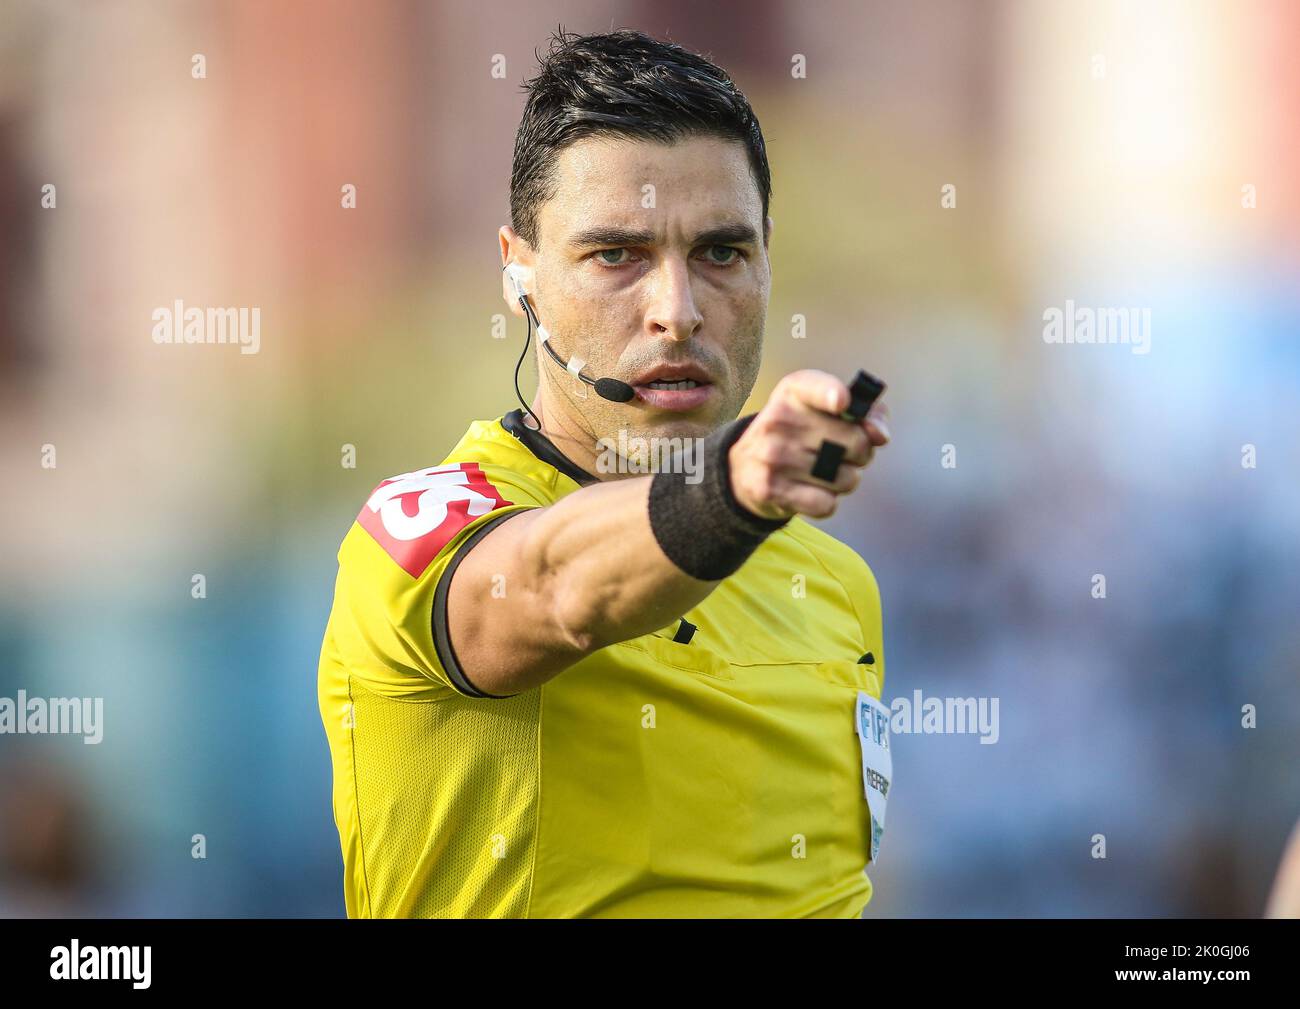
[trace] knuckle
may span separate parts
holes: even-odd
[[[780,401],[792,396],[799,382],[800,372],[793,372],[782,377],[776,384],[773,390],[772,399],[775,401]]]
[[[784,393],[780,395],[774,395],[768,407],[769,415],[769,422],[780,424],[788,423],[793,415],[792,401],[788,394]]]
[[[763,504],[772,503],[774,488],[774,480],[770,469],[763,467],[756,467],[749,473],[746,483],[752,499],[757,502]]]
[[[775,438],[767,438],[760,445],[757,452],[757,457],[765,466],[774,467],[780,464],[784,456],[783,447],[780,441]]]

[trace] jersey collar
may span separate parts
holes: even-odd
[[[598,478],[579,467],[569,459],[542,433],[534,430],[523,422],[523,411],[519,407],[501,417],[501,426],[520,441],[540,460],[547,463],[577,483],[583,486],[600,482]]]

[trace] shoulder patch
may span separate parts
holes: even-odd
[[[374,490],[357,518],[357,523],[373,537],[403,570],[415,578],[419,578],[439,552],[470,522],[493,510],[510,504],[488,480],[477,463],[448,464],[404,474],[385,480]]]

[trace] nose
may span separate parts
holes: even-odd
[[[671,257],[664,260],[656,276],[646,323],[654,336],[666,336],[678,342],[689,339],[698,329],[703,321],[693,297],[690,272],[686,260],[675,257]]]

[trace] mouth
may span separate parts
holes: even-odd
[[[705,403],[714,393],[714,386],[704,371],[695,365],[678,367],[664,367],[648,372],[632,384],[638,400],[656,408],[677,411],[693,410]]]

